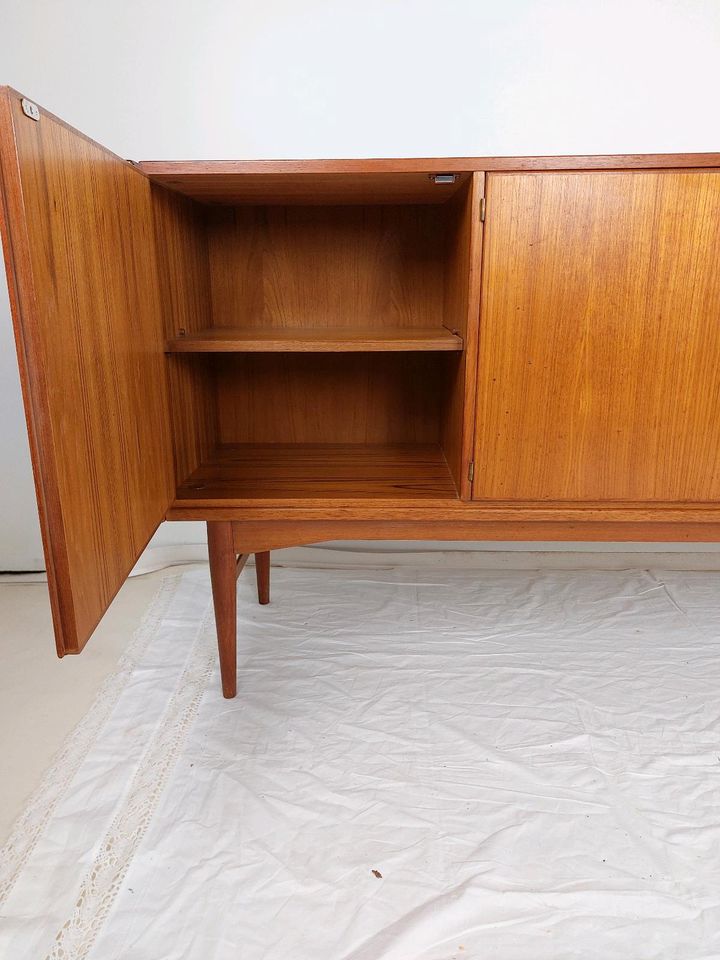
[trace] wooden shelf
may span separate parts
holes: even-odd
[[[324,327],[306,328],[295,327],[223,328],[207,328],[186,336],[175,337],[167,342],[167,351],[173,353],[327,352],[460,351],[464,348],[462,338],[442,326],[431,328],[405,328],[401,327],[383,328]]]
[[[365,501],[369,500],[426,504],[429,500],[458,501],[457,491],[441,448],[434,444],[224,444],[179,487],[173,507],[265,505],[280,501],[288,507],[294,503],[307,505],[309,501]]]

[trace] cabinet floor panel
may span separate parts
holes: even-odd
[[[434,444],[367,445],[363,444],[225,444],[217,447],[213,455],[186,479],[178,488],[175,506],[224,504],[268,505],[272,502],[357,500],[400,501],[404,503],[457,500],[457,491],[441,447]]]

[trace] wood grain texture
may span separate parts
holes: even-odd
[[[168,339],[177,338],[181,330],[190,338],[212,323],[208,248],[203,211],[194,202],[153,185],[152,194],[164,336]],[[217,417],[212,374],[209,364],[203,358],[166,357],[169,400],[172,424],[176,484],[189,475],[209,454],[217,438]]]
[[[228,699],[235,698],[237,691],[237,578],[247,559],[247,554],[241,554],[238,559],[234,549],[232,524],[225,522],[207,522],[207,529],[209,561],[223,696]]]
[[[424,328],[401,327],[361,328],[339,326],[335,329],[306,327],[271,328],[247,328],[235,327],[207,328],[168,341],[167,350],[172,353],[197,353],[342,352],[434,352],[463,351],[463,340],[444,327]]]
[[[214,328],[244,328],[249,335],[307,336],[308,329],[324,330],[339,343],[353,331],[363,327],[366,346],[373,334],[383,339],[391,329],[393,339],[420,328],[443,331],[446,207],[386,207],[278,207],[212,211],[208,222]],[[339,359],[319,354],[302,356],[284,351],[282,355],[215,356],[220,442],[437,443],[441,401],[446,388],[447,366],[441,358],[411,352],[397,357],[351,352]],[[443,344],[451,344],[443,332]]]
[[[457,494],[442,451],[437,445],[429,444],[227,444],[219,446],[213,455],[178,488],[176,501],[201,502],[282,502],[291,503],[328,500],[361,501],[374,500],[409,503],[430,500],[456,500]]]
[[[65,651],[65,637],[69,638],[76,629],[72,604],[72,588],[63,526],[57,520],[61,513],[48,407],[48,388],[42,365],[38,360],[42,348],[35,318],[35,300],[30,243],[25,217],[20,172],[15,151],[12,106],[13,91],[3,86],[0,90],[0,227],[23,402],[31,454],[32,468],[48,582],[49,595],[57,653],[61,657]],[[46,478],[42,476],[41,464],[45,468]],[[30,371],[33,375],[31,390]]]
[[[664,542],[717,542],[720,538],[720,523],[611,522],[583,521],[497,521],[465,520],[453,522],[429,519],[402,521],[392,520],[296,520],[290,519],[268,520],[239,519],[232,523],[236,549],[271,550],[337,540],[370,541],[374,540],[477,541],[533,541]]]
[[[444,224],[443,208],[410,206],[224,208],[209,212],[208,228],[214,326],[262,328],[349,327],[363,328],[394,327],[436,328],[442,325],[443,304]]]
[[[319,173],[261,173],[251,176],[220,172],[214,175],[178,172],[169,176],[161,175],[153,178],[158,184],[206,203],[220,203],[237,205],[272,204],[330,205],[335,204],[440,204],[449,199],[468,177],[466,173],[458,174],[454,183],[437,183],[425,172]]]
[[[178,520],[213,519],[268,522],[293,519],[300,521],[396,521],[410,524],[433,522],[457,534],[457,539],[464,539],[463,524],[497,524],[509,532],[528,524],[553,526],[567,524],[580,528],[586,524],[589,532],[613,525],[632,527],[637,533],[636,540],[644,541],[643,531],[658,526],[664,529],[668,542],[675,539],[674,532],[693,528],[698,533],[704,526],[717,532],[720,522],[720,509],[715,505],[696,505],[667,509],[658,504],[625,506],[603,504],[586,506],[505,504],[499,505],[493,502],[450,500],[446,498],[411,502],[402,499],[368,500],[332,498],[312,501],[284,498],[231,502],[226,499],[176,499],[169,509],[167,519]],[[699,536],[700,541],[713,541],[713,536]],[[509,535],[506,539],[524,539]],[[680,535],[678,539],[693,539]]]
[[[6,89],[0,97],[1,124],[0,155],[4,199],[4,235],[13,299],[15,325],[49,575],[58,653],[75,653],[81,649],[162,518],[173,494],[172,457],[165,377],[161,312],[149,181],[135,169],[43,112],[38,123],[23,115],[18,96]]]
[[[219,442],[224,443],[264,442],[269,443],[438,443],[440,434],[440,398],[445,388],[446,362],[453,354],[410,353],[404,354],[364,353],[318,354],[219,354],[214,357],[219,423]]]
[[[464,339],[464,353],[450,364],[446,391],[442,394],[443,410],[441,417],[441,443],[461,497],[467,500],[471,494],[468,468],[472,453],[475,423],[474,418],[476,386],[477,340],[480,291],[482,223],[480,219],[480,203],[484,193],[484,174],[475,173],[464,191],[458,194],[446,210],[453,213],[448,223],[444,286],[444,324]]]
[[[488,179],[478,391],[475,497],[487,499],[578,501],[720,501],[720,281],[720,172],[659,172],[489,175]]]
[[[259,604],[266,605],[270,603],[270,550],[255,552],[255,562],[258,597]]]

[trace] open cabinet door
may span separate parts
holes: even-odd
[[[149,180],[136,169],[7,88],[0,88],[0,164],[3,238],[17,348],[46,561],[58,655],[80,652],[167,510],[174,488],[157,264]]]

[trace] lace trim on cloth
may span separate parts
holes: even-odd
[[[186,666],[178,681],[174,692],[147,748],[112,824],[98,845],[95,859],[81,882],[73,912],[58,932],[46,960],[84,960],[102,928],[138,845],[146,831],[197,711],[215,665],[214,631],[210,629],[214,621],[209,610],[202,620]]]
[[[90,709],[67,738],[38,787],[28,802],[23,813],[14,824],[9,838],[0,852],[0,909],[2,907],[34,849],[44,829],[111,714],[132,673],[169,609],[183,575],[177,574],[164,579],[141,623],[113,672],[102,684]]]

